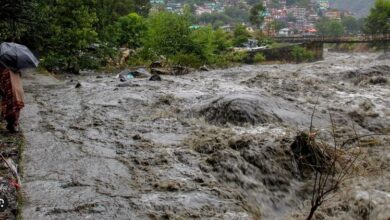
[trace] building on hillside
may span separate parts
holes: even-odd
[[[329,0],[317,0],[318,5],[319,3],[320,10],[327,10],[331,7],[330,6]]]
[[[161,5],[165,4],[164,0],[150,0],[150,4],[155,5]]]
[[[181,3],[171,2],[167,2],[166,5],[166,10],[172,12],[180,13],[182,9],[182,5]]]
[[[228,25],[221,26],[220,29],[224,30],[225,32],[229,32],[233,31],[234,27],[232,25],[228,24]]]
[[[326,17],[330,19],[339,20],[341,19],[341,12],[338,10],[329,10],[324,13],[324,17]]]
[[[292,34],[292,30],[288,28],[282,28],[284,29],[280,29],[278,33],[278,36],[287,37],[291,35]]]
[[[306,17],[306,8],[294,7],[290,8],[287,9],[287,14],[292,14],[295,18],[300,19],[302,19]]]

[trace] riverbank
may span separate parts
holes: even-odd
[[[25,142],[24,137],[22,133],[12,134],[9,133],[6,128],[6,123],[0,120],[0,150],[1,154],[7,163],[2,159],[0,165],[0,199],[6,200],[0,205],[4,205],[7,208],[0,213],[0,219],[21,219],[21,208],[23,204],[23,199],[21,190],[21,185],[18,180],[15,174],[9,166],[13,166],[16,167],[19,177],[21,177],[21,172],[23,169],[22,164],[22,160],[21,156],[23,151]]]

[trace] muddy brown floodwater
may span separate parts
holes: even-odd
[[[302,219],[307,214],[311,180],[301,178],[290,147],[298,130],[307,130],[314,105],[318,101],[314,122],[317,130],[329,130],[329,111],[333,116],[341,139],[353,135],[353,129],[360,134],[389,133],[390,113],[389,60],[376,60],[379,54],[369,53],[346,54],[328,53],[325,60],[313,63],[273,65],[247,65],[229,69],[195,73],[182,76],[164,76],[161,82],[138,78],[122,83],[111,74],[88,75],[59,80],[46,76],[35,74],[26,75],[25,82],[27,105],[23,112],[22,127],[27,141],[24,153],[23,184],[25,199],[23,210],[23,219],[261,219]],[[390,212],[389,136],[381,136],[374,139],[375,144],[364,147],[369,157],[381,170],[380,174],[357,177],[344,185],[335,198],[318,211],[318,216],[327,219],[389,219]],[[78,81],[82,85],[78,88],[74,88]]]

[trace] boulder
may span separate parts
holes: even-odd
[[[151,75],[149,71],[148,71],[144,68],[139,68],[136,70],[131,72],[134,77],[137,78],[147,78],[151,77]]]
[[[173,75],[182,75],[190,73],[190,69],[187,67],[182,66],[178,65],[172,67],[172,71]]]
[[[170,70],[163,68],[152,68],[151,71],[152,74],[154,75],[158,74],[156,75],[172,75],[172,72]]]
[[[151,81],[162,81],[162,79],[160,75],[156,74],[154,75],[153,75],[148,79]]]
[[[204,65],[200,67],[199,70],[202,71],[207,71],[205,72],[209,71],[209,68],[207,66]]]
[[[150,67],[151,69],[156,68],[162,68],[163,66],[161,61],[153,61],[155,62],[151,63]]]

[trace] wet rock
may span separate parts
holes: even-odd
[[[155,75],[172,75],[172,72],[170,70],[163,68],[152,68],[151,71],[152,74]]]
[[[160,190],[164,191],[168,191],[172,192],[180,190],[181,186],[182,185],[179,182],[175,181],[170,180],[172,181],[162,181],[158,183],[157,182],[154,186]]]
[[[82,86],[82,85],[79,81],[75,86],[75,88],[81,88]]]
[[[134,141],[135,140],[142,140],[142,136],[139,134],[137,134],[132,137]]]
[[[151,77],[151,74],[144,68],[140,68],[134,71],[132,71],[132,75],[136,78],[147,78]]]
[[[172,67],[172,71],[173,75],[182,75],[190,73],[190,68],[178,65]]]
[[[201,71],[209,71],[209,68],[208,67],[204,65],[205,66],[202,66],[198,69]]]
[[[117,85],[117,87],[140,87],[140,85],[136,83],[130,82],[131,81],[127,82],[124,82]]]
[[[384,77],[380,76],[378,77],[376,77],[370,78],[369,83],[374,85],[381,84],[386,84],[388,83],[388,79]]]
[[[214,100],[209,104],[204,107],[199,111],[201,115],[205,116],[206,120],[213,124],[222,125],[229,123],[236,125],[253,124],[251,125],[259,124],[263,124],[275,122],[281,122],[281,119],[275,114],[271,111],[266,111],[263,107],[269,100],[258,96],[243,94],[229,94],[229,95],[218,98]]]
[[[161,61],[155,61],[151,63],[150,68],[153,68],[151,69],[156,68],[162,68],[163,66]]]
[[[156,74],[152,75],[149,79],[151,81],[162,81],[162,79],[160,75]]]

